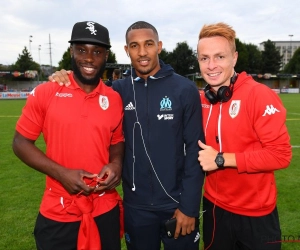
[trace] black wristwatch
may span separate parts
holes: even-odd
[[[215,162],[219,169],[220,167],[220,169],[224,168],[224,163],[225,161],[223,156],[223,152],[219,152],[216,157]]]

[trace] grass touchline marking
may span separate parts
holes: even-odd
[[[1,115],[0,118],[11,118],[12,117],[13,118],[20,117],[20,115],[16,116],[8,116],[10,115],[6,116]]]

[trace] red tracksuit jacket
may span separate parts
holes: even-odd
[[[237,168],[228,168],[208,172],[206,178],[204,189],[205,189],[204,196],[218,206],[228,211],[238,214],[249,216],[262,216],[271,213],[276,205],[276,198],[277,194],[274,174],[274,170],[282,169],[288,167],[292,155],[291,151],[290,138],[285,124],[286,118],[286,111],[280,99],[276,93],[268,87],[253,80],[253,79],[244,72],[238,75],[238,78],[234,85],[233,96],[228,102],[211,105],[205,97],[204,93],[200,93],[202,102],[203,122],[206,139],[206,144],[221,152],[231,153],[235,153],[237,165]]]

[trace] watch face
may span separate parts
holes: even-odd
[[[218,156],[216,160],[217,165],[219,165],[223,164],[223,158],[220,156]]]
[[[218,154],[215,160],[216,163],[219,168],[222,168],[224,163],[224,159],[222,155]]]

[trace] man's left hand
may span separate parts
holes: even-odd
[[[195,230],[195,219],[196,218],[187,216],[184,214],[178,209],[176,209],[174,214],[174,218],[175,216],[177,220],[176,228],[175,232],[174,237],[176,240],[178,238],[180,234],[184,236],[184,235],[189,234],[193,231]]]
[[[120,183],[121,179],[121,168],[118,164],[112,163],[108,163],[110,164],[105,165],[101,171],[98,175],[98,185],[95,189],[94,192],[113,189],[117,187]]]

